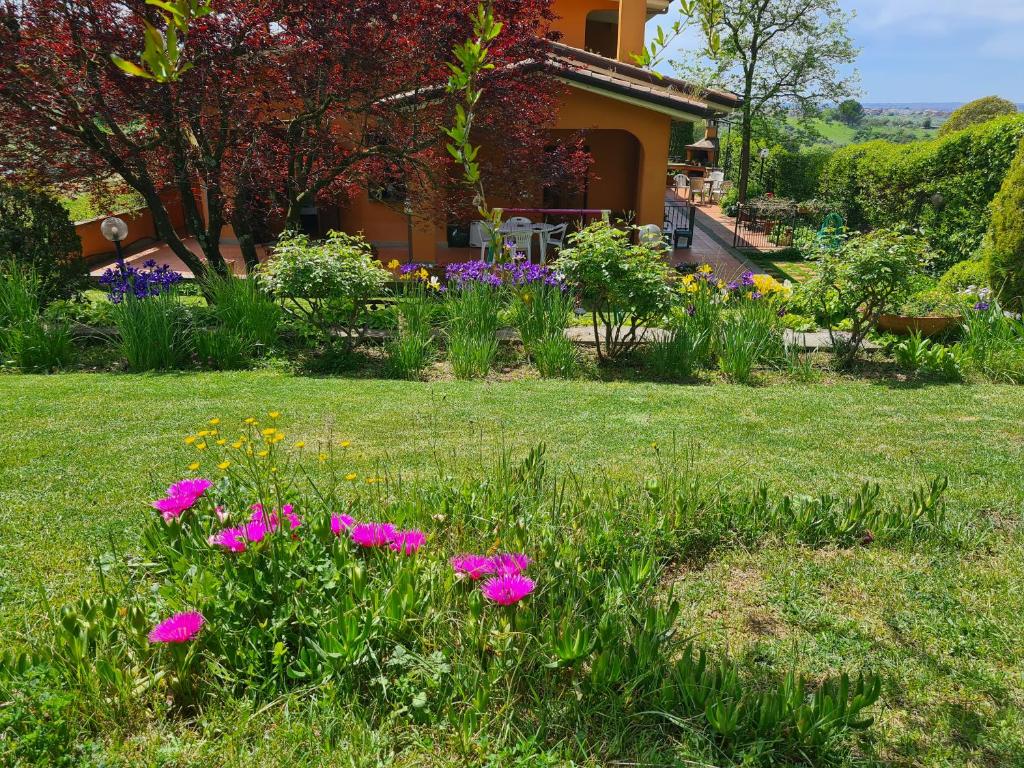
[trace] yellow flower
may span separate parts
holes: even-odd
[[[393,271],[399,269],[401,263],[397,259],[393,259],[386,265],[388,269]]]
[[[430,276],[429,273],[426,269],[421,267],[417,274],[421,280],[427,281]]]
[[[233,443],[232,444],[232,448],[236,449],[241,449],[243,445],[242,441],[237,441]]]
[[[295,448],[300,449],[304,447],[305,447],[305,443],[302,441],[297,441],[294,445]]]
[[[282,441],[286,436],[282,433],[278,433],[273,436],[271,443],[277,443]]]
[[[221,470],[225,470],[229,468],[231,465],[231,461],[227,460],[224,461],[218,464],[218,468]]]
[[[251,425],[255,425],[258,423],[256,419],[252,417],[249,417],[244,420],[244,424]]]
[[[216,436],[219,434],[219,430],[213,429],[215,430],[210,430],[208,433],[209,436]]]
[[[211,434],[209,430],[202,430],[197,433],[199,437],[205,437]]]
[[[347,448],[351,446],[351,441],[347,440],[344,440],[340,442],[340,446],[343,448]]]
[[[193,462],[187,467],[191,471],[195,471],[199,469],[200,467],[200,463],[198,462]]]
[[[206,449],[208,445],[204,442],[203,442],[201,443],[196,444],[196,449],[201,451]]]
[[[260,450],[256,455],[261,458],[266,457],[269,453],[269,451],[265,450]]]
[[[277,428],[266,428],[261,431],[261,434],[266,437],[272,436],[277,432]]]
[[[222,446],[226,444],[228,440],[221,438],[216,441],[217,446]]]
[[[345,476],[345,480],[349,481],[351,482],[356,480],[358,476],[356,473],[352,472],[353,473],[349,473]]]
[[[219,424],[221,420],[219,419],[221,418],[211,418],[208,423],[211,425],[215,426]]]
[[[276,411],[272,411],[268,414],[271,419],[276,419],[280,417],[281,413],[282,412]]]
[[[709,264],[703,264],[698,267],[697,272],[704,274],[711,274],[713,271],[713,267]]]
[[[683,284],[688,286],[695,283],[695,278],[691,275],[686,275],[683,279]]]
[[[184,441],[187,445],[191,445],[195,443],[196,439],[197,439],[196,436],[191,435],[187,437],[186,437]]]
[[[379,477],[370,477],[366,479],[366,483],[371,485],[383,482],[383,478]]]
[[[327,454],[321,453],[320,453],[318,457],[320,462],[326,462],[328,458]]]

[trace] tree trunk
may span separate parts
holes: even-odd
[[[741,138],[740,175],[738,187],[739,199],[742,202],[747,202],[750,171],[752,135],[752,117],[748,97],[744,105]]]

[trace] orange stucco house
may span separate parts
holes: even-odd
[[[552,133],[553,138],[582,134],[593,158],[592,179],[587,179],[585,197],[565,206],[632,214],[637,224],[663,224],[670,134],[673,121],[697,122],[726,116],[740,104],[735,93],[697,88],[673,78],[662,78],[634,65],[633,55],[644,49],[646,22],[667,9],[670,0],[555,0],[553,30],[562,34],[544,68],[567,86]],[[368,193],[335,211],[319,211],[335,226],[347,231],[362,231],[384,258],[413,259],[418,262],[447,262],[469,258],[470,250],[450,247],[445,227],[408,217],[393,206],[374,201]],[[537,200],[491,201],[499,205],[522,208],[545,208],[539,192]]]
[[[553,139],[582,135],[593,160],[590,176],[580,186],[586,193],[554,205],[539,191],[535,200],[491,200],[492,205],[510,208],[543,209],[547,208],[599,210],[632,217],[636,224],[663,224],[671,126],[674,121],[699,122],[729,115],[741,102],[734,93],[699,88],[672,78],[660,77],[634,65],[633,55],[644,48],[646,22],[667,10],[670,0],[553,0],[554,30],[562,35],[542,68],[565,85],[555,123],[550,129]],[[378,201],[368,192],[338,205],[322,200],[303,222],[312,232],[333,229],[362,233],[374,246],[380,258],[445,263],[473,258],[480,250],[450,245],[445,223],[430,223],[426,216],[407,215],[398,204]],[[86,257],[109,253],[109,246],[98,235],[99,219],[78,226],[85,247]],[[245,271],[231,227],[225,227],[221,251],[237,273]],[[153,228],[143,212],[133,220],[131,240],[153,241]],[[154,258],[184,268],[165,245],[155,244],[133,258]],[[198,253],[198,248],[190,238],[185,244]]]

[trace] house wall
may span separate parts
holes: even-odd
[[[100,227],[106,216],[75,224],[75,230],[81,242],[83,258],[88,262],[114,253],[114,245],[101,234]],[[159,239],[156,231],[151,212],[147,207],[139,210],[114,214],[124,220],[128,226],[128,237],[121,245],[126,248],[138,242]],[[185,230],[184,215],[180,201],[175,192],[161,195],[175,230],[181,232]]]
[[[610,12],[619,15],[613,54],[620,62],[634,63],[632,56],[643,49],[647,15],[647,0],[555,0],[553,10],[557,18],[551,28],[563,34],[562,43],[585,50],[587,43],[588,16],[596,11]],[[595,47],[600,53],[608,55],[606,50],[599,50]]]

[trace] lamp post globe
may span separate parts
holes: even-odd
[[[760,160],[759,181],[759,186],[761,186],[763,192],[763,181],[765,161],[770,156],[770,150],[767,148],[762,148],[759,153]]]
[[[100,224],[100,231],[104,238],[114,243],[116,255],[118,262],[123,262],[123,257],[121,247],[121,241],[127,237],[128,231],[128,227],[124,220],[117,217],[108,217]]]

